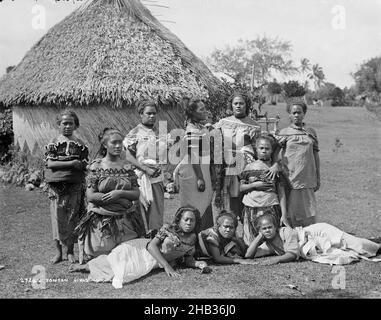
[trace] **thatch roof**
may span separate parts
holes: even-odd
[[[70,106],[109,103],[114,106],[129,105],[143,97],[149,97],[163,101],[179,101],[182,97],[192,95],[205,96],[218,87],[219,83],[202,61],[198,58],[172,33],[166,28],[137,0],[92,0],[82,6],[48,31],[30,50],[16,68],[7,74],[0,87],[0,101],[7,105],[34,105],[49,104]]]

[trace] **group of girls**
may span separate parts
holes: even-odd
[[[74,112],[65,110],[56,119],[61,133],[46,148],[46,168],[45,178],[48,183],[53,234],[57,251],[51,263],[60,262],[63,258],[63,246],[71,266],[70,271],[89,271],[92,281],[112,281],[114,287],[119,288],[125,283],[141,277],[157,267],[162,267],[169,276],[179,276],[173,265],[181,260],[187,266],[210,271],[205,260],[196,260],[194,256],[205,256],[217,263],[256,264],[255,258],[267,255],[278,255],[270,263],[288,262],[300,257],[300,234],[325,233],[336,239],[339,248],[345,238],[345,245],[370,257],[376,255],[381,246],[358,238],[353,239],[335,227],[324,224],[315,224],[316,202],[314,193],[320,188],[320,167],[316,132],[302,122],[308,108],[300,101],[286,107],[292,124],[273,136],[261,134],[260,125],[249,116],[249,101],[245,95],[238,93],[231,97],[232,115],[222,119],[214,126],[207,125],[208,117],[204,102],[193,98],[186,107],[186,133],[184,139],[187,151],[174,171],[174,176],[180,195],[180,205],[171,224],[163,224],[164,194],[160,155],[147,152],[150,143],[160,147],[154,150],[167,151],[154,128],[158,106],[153,101],[144,101],[138,106],[142,122],[124,137],[118,130],[106,128],[99,137],[101,148],[96,159],[88,164],[89,151],[86,145],[73,134],[80,121]],[[210,138],[213,129],[221,133],[223,145]],[[218,162],[214,157],[227,149],[229,159]],[[76,266],[73,248],[78,238],[79,262]],[[237,237],[236,231],[239,219],[243,224],[243,237]],[[212,203],[218,215],[213,219]],[[202,144],[202,139],[213,142]],[[125,148],[127,157],[121,156]],[[306,227],[297,231],[296,227]],[[306,230],[311,225],[313,230]]]

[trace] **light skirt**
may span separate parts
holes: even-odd
[[[102,255],[88,262],[90,270],[89,280],[96,282],[108,282],[112,281],[113,288],[122,288],[123,284],[136,280],[147,274],[155,268],[159,267],[158,263],[146,249],[146,245],[149,243],[150,239],[142,238],[138,238],[123,243],[112,250],[110,254],[106,255]]]

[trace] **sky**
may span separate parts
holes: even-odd
[[[373,57],[381,55],[381,0],[142,0],[159,20],[182,40],[188,48],[201,58],[208,56],[215,48],[222,48],[227,45],[234,46],[240,38],[250,40],[263,35],[288,41],[292,44],[292,58],[296,63],[302,58],[308,58],[312,64],[317,63],[322,66],[327,81],[334,83],[340,87],[351,86],[354,82],[350,74],[358,69],[360,64]],[[0,76],[4,74],[7,66],[18,64],[29,49],[52,27],[85,2],[85,0],[0,0]]]

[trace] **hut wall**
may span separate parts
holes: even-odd
[[[52,107],[32,106],[34,107],[22,106],[24,107],[15,106],[13,109],[13,124],[15,144],[19,146],[22,151],[33,157],[39,158],[43,156],[44,150],[44,146],[54,137],[58,135],[58,129],[55,120],[57,115],[62,109]],[[80,126],[76,131],[76,135],[89,145],[90,157],[94,156],[98,149],[98,134],[106,127],[113,127],[119,129],[124,135],[140,122],[140,116],[135,108],[114,109],[104,105],[89,108],[79,107],[73,109],[78,116],[80,122]],[[163,120],[167,121],[168,130],[176,128],[182,128],[185,116],[184,111],[179,107],[160,109],[158,115],[158,121]]]

